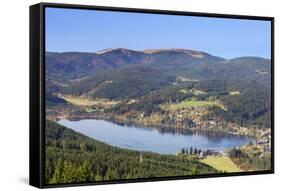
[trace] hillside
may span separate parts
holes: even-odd
[[[194,63],[205,63],[203,62],[213,63],[223,61],[224,59],[213,56],[203,52],[187,50],[177,49],[167,49],[163,51],[137,51],[126,49],[121,48],[117,49],[113,49],[105,50],[94,53],[72,52],[59,53],[51,52],[46,52],[46,65],[47,63],[46,72],[50,78],[62,78],[61,81],[65,79],[73,79],[77,78],[96,72],[109,69],[114,69],[127,66],[134,65],[155,64],[159,67],[159,65],[184,65]]]
[[[217,121],[223,120],[224,121],[237,124],[241,126],[246,126],[271,127],[271,98],[270,89],[250,81],[240,81],[228,80],[224,81],[218,80],[205,80],[207,81],[191,82],[186,82],[178,84],[177,86],[171,85],[156,91],[149,93],[142,97],[136,102],[129,104],[126,102],[122,102],[103,112],[107,112],[122,115],[129,115],[131,120],[134,119],[133,114],[138,119],[141,112],[146,116],[154,116],[158,113],[157,120],[159,124],[154,124],[155,126],[163,124],[169,124],[166,126],[175,126],[180,120],[183,126],[189,123],[190,119],[194,122],[195,118],[188,113],[202,113],[201,122],[205,120],[212,119],[218,117]],[[182,117],[182,119],[178,119],[177,115]],[[204,108],[209,112],[203,112]]]
[[[110,146],[85,136],[51,121],[47,121],[46,126],[46,183],[53,184],[58,183],[90,182],[95,181],[110,180],[131,179],[170,176],[179,176],[200,174],[217,173],[218,171],[211,167],[202,163],[171,155],[162,155],[149,152],[141,152],[128,150]]]
[[[122,68],[99,73],[94,75],[89,76],[84,79],[74,83],[68,87],[64,89],[64,93],[78,96],[95,98],[119,99],[134,98],[138,98],[155,90],[157,90],[169,85],[175,80],[175,78],[149,67],[130,67],[128,68]]]
[[[136,51],[127,49],[120,48],[118,49],[113,49],[105,50],[93,53],[73,52],[58,53],[52,52],[46,52],[46,79],[54,82],[56,86],[65,85],[71,81],[71,82],[82,79],[90,75],[93,75],[105,71],[138,66],[149,67],[170,75],[177,76],[183,76],[190,79],[204,80],[213,79],[238,79],[253,80],[265,86],[270,86],[270,77],[271,69],[270,60],[257,57],[241,57],[228,60],[199,51],[180,49],[161,49],[140,51]]]
[[[271,127],[271,65],[270,60],[257,57],[241,57],[228,60],[199,51],[180,49],[161,49],[138,51],[121,48],[117,49],[108,49],[93,53],[70,52],[66,53],[46,53],[46,100],[48,106],[58,106],[55,110],[66,108],[71,108],[71,115],[80,115],[83,111],[86,116],[112,117],[121,120],[132,120],[143,125],[160,125],[181,127],[204,126],[208,125],[208,120],[216,117],[216,122],[225,127],[224,121],[230,128],[234,122],[236,126]],[[61,99],[68,96],[68,100],[77,100],[86,99],[95,104],[89,105],[83,103],[84,107],[72,108],[73,102]],[[118,104],[109,104],[113,101]],[[113,116],[117,113],[121,116]]]

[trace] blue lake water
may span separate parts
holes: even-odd
[[[199,149],[210,149],[218,151],[222,151],[228,148],[233,148],[239,146],[241,146],[254,140],[253,138],[244,136],[226,134],[211,132],[196,132],[177,130],[165,130],[157,128],[146,128],[133,125],[122,125],[103,120],[87,119],[77,121],[73,121],[62,119],[58,123],[85,135],[113,146],[134,150],[145,151],[150,151],[163,154],[174,154],[185,147],[191,147]]]

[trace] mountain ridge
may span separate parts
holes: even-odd
[[[223,57],[214,55],[204,51],[190,49],[182,48],[161,48],[151,49],[137,50],[125,48],[105,48],[107,49],[103,49],[91,52],[92,51],[68,51],[62,52],[50,51],[46,51],[46,55],[51,54],[67,54],[74,53],[95,54],[99,55],[107,53],[116,51],[131,52],[135,52],[147,54],[155,54],[163,52],[178,52],[200,54],[204,54],[220,58],[226,61],[227,61],[240,58],[258,58],[267,60],[271,60],[271,59],[263,57],[255,56],[240,56],[231,58],[227,58],[229,59]]]
[[[114,70],[120,68],[134,67],[138,66],[149,67],[160,71],[164,73],[170,73],[175,76],[183,76],[194,79],[201,80],[217,78],[220,79],[242,79],[258,81],[260,83],[268,85],[270,84],[271,60],[265,58],[248,56],[244,57],[239,57],[231,59],[226,59],[209,54],[205,52],[186,49],[150,49],[139,51],[122,48],[118,48],[116,49],[108,49],[102,50],[97,53],[89,52],[66,52],[62,53],[54,52],[46,52],[46,78],[59,82],[65,82],[110,70]]]

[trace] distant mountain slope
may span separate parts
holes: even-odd
[[[208,54],[204,52],[184,49],[160,49],[139,51],[120,48],[116,49],[108,49],[93,53],[72,52],[58,53],[46,52],[46,77],[49,87],[54,87],[51,89],[63,89],[70,85],[75,94],[83,94],[100,96],[109,95],[116,98],[123,93],[134,92],[137,94],[126,94],[132,97],[139,96],[149,91],[159,88],[160,80],[163,80],[163,84],[171,83],[171,79],[165,78],[168,76],[174,79],[180,76],[193,80],[209,80],[220,79],[224,80],[228,79],[233,80],[249,80],[254,81],[266,87],[270,87],[271,81],[271,60],[257,57],[241,57],[228,60]],[[112,84],[101,84],[97,85],[97,82],[104,82],[106,79],[116,82],[118,87],[123,87],[118,90]],[[145,67],[147,74],[139,68],[133,70],[133,67]],[[133,84],[129,82],[134,82],[136,85],[132,88]],[[128,92],[123,90],[127,88]]]
[[[64,90],[65,94],[73,94],[77,96],[95,97],[112,99],[125,98],[137,98],[142,96],[152,91],[160,89],[171,84],[175,79],[154,69],[147,67],[140,66],[136,67],[122,68],[105,72],[101,72],[90,76],[82,80],[75,83]]]
[[[222,64],[227,65],[226,69],[224,72],[225,77],[229,77],[230,79],[251,80],[256,81],[259,83],[268,87],[270,87],[271,81],[271,61],[268,59],[261,58],[257,57],[240,57],[233,59],[229,60]]]
[[[161,65],[189,64],[194,63],[202,63],[206,62],[211,63],[223,61],[224,59],[213,56],[203,52],[187,50],[177,49],[156,50],[144,51],[136,51],[127,49],[123,49],[111,49],[98,52],[94,53],[72,52],[59,53],[49,52],[46,53],[46,68],[47,76],[52,78],[71,79],[78,78],[97,71],[110,69],[114,69],[130,65],[154,64]]]

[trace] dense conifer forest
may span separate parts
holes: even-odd
[[[61,183],[86,182],[94,181],[143,178],[170,176],[178,176],[202,174],[214,173],[218,173],[218,171],[211,167],[199,162],[190,160],[172,155],[162,155],[149,152],[144,152],[134,151],[113,147],[85,136],[51,121],[47,121],[46,126],[46,162],[45,181],[50,184]]]

